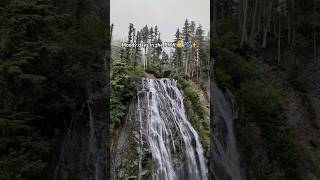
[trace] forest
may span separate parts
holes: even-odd
[[[319,133],[319,76],[319,39],[320,16],[319,1],[276,0],[241,0],[237,1],[227,0],[214,0],[211,5],[212,11],[211,50],[214,61],[214,78],[220,88],[231,91],[235,97],[239,116],[234,125],[240,157],[240,165],[243,170],[242,179],[319,179],[320,174]],[[214,165],[210,170],[214,173]]]
[[[118,126],[125,113],[122,114],[115,111],[124,112],[120,105],[126,105],[135,93],[137,85],[136,83],[144,76],[148,74],[152,74],[157,78],[170,77],[175,75],[184,79],[198,81],[200,86],[201,85],[205,86],[209,77],[210,67],[209,36],[204,34],[201,25],[197,27],[194,21],[190,22],[186,19],[183,26],[182,31],[178,28],[174,36],[175,38],[173,42],[176,43],[181,40],[185,42],[195,42],[199,45],[194,48],[186,47],[182,48],[176,47],[169,52],[162,50],[162,47],[144,47],[126,48],[114,47],[115,56],[111,64],[111,93],[111,104],[112,108],[111,113],[115,113],[111,117],[113,126]],[[127,44],[136,43],[162,43],[161,36],[157,26],[151,27],[145,26],[138,32],[130,22],[129,27]],[[112,29],[113,25],[111,25],[111,33]]]
[[[318,180],[320,176],[320,33],[320,2],[316,0],[211,0],[211,30],[205,29],[191,17],[173,27],[172,42],[195,42],[195,47],[176,47],[168,50],[161,48],[123,48],[110,45],[116,23],[109,22],[110,5],[108,0],[0,0],[0,180],[62,180],[149,179],[156,178],[170,180],[180,179],[243,180]],[[126,37],[127,43],[162,43],[161,27],[151,24],[140,28],[129,22]]]
[[[146,120],[144,113],[148,114],[153,111],[147,107],[152,101],[144,102],[144,96],[140,96],[145,90],[152,87],[152,83],[147,80],[147,85],[141,89],[139,87],[144,85],[144,79],[157,79],[167,89],[175,88],[167,84],[170,78],[177,80],[177,85],[184,95],[183,105],[181,108],[186,110],[188,120],[195,129],[199,135],[201,143],[208,154],[210,146],[209,100],[208,87],[209,89],[210,57],[209,34],[205,35],[200,23],[197,27],[196,22],[186,19],[180,31],[179,27],[172,36],[174,44],[181,42],[188,42],[198,44],[195,46],[176,46],[168,51],[164,50],[162,46],[124,47],[112,46],[112,53],[110,82],[111,90],[111,117],[112,134],[111,153],[115,160],[111,160],[111,174],[114,179],[130,178],[145,179],[165,176],[165,179],[182,179],[178,169],[187,165],[177,165],[181,158],[172,159],[172,165],[177,174],[170,176],[166,176],[165,172],[160,172],[159,175],[154,175],[156,172],[152,159],[148,151],[144,152],[127,152],[126,149],[135,149],[141,147],[149,148],[142,145],[146,141],[152,145],[152,140],[145,140],[144,136],[151,137],[150,132],[143,133],[143,128],[136,130],[135,126],[146,126],[145,128],[152,128],[150,122],[155,119],[155,124],[159,121],[156,116]],[[131,22],[128,27],[127,44],[137,43],[151,44],[162,43],[160,29],[157,25],[149,27],[146,24],[141,30],[137,30]],[[162,104],[160,102],[159,115],[160,121],[164,119],[169,120],[164,122],[165,126],[170,126],[170,122],[175,120],[170,116],[181,116],[183,115],[167,112],[161,108]],[[187,144],[175,144],[172,149],[181,148],[179,152],[171,154],[173,156],[183,156],[184,153],[183,148],[187,148]],[[153,157],[158,150],[161,153],[166,151],[156,141],[155,146],[161,147],[156,151],[151,153]],[[206,179],[208,178],[193,177],[195,172],[189,172],[190,179]],[[150,97],[167,92],[163,89],[156,89],[157,93]],[[175,104],[163,104],[164,108],[169,108]],[[140,138],[135,139],[130,136],[131,132]],[[131,111],[141,114],[140,117],[136,117]],[[118,148],[122,141],[125,141],[123,145],[125,148]],[[171,135],[161,137],[166,141]],[[136,169],[134,164],[139,164],[139,168]],[[134,160],[139,156],[143,160]],[[194,166],[190,166],[191,170],[196,168]],[[161,98],[154,100],[161,102]],[[174,97],[171,101],[178,101]],[[163,168],[168,168],[171,166],[167,165]],[[111,32],[114,25],[112,23],[111,28]],[[177,141],[180,135],[176,135]],[[119,153],[122,149],[125,153]],[[164,97],[165,101],[170,100]],[[124,163],[117,163],[122,160]],[[141,119],[138,124],[137,119]],[[172,140],[173,145],[176,140]],[[169,154],[173,150],[168,150]],[[145,104],[139,104],[140,101]],[[187,130],[182,133],[188,133]],[[165,132],[166,127],[163,127]]]
[[[64,179],[56,177],[47,172],[52,171],[54,164],[58,164],[61,143],[68,130],[72,129],[74,122],[88,121],[86,104],[91,94],[92,82],[99,82],[97,76],[101,70],[101,60],[107,48],[108,27],[107,18],[90,3],[85,1],[80,1],[76,3],[58,1],[38,0],[0,0],[0,98],[0,180]],[[79,179],[75,174],[84,175],[84,171],[73,173],[72,167],[67,169],[74,179]],[[76,151],[80,154],[81,144],[74,147],[80,147]],[[68,157],[76,156],[78,154],[72,153]],[[73,166],[74,162],[69,162],[69,166]]]

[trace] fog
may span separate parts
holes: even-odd
[[[199,22],[203,27],[204,30],[209,30],[210,26],[210,0],[111,0],[111,7],[110,9],[111,13],[111,17],[110,22],[114,24],[113,35],[114,39],[119,40],[123,40],[127,39],[129,23],[133,23],[136,29],[139,30],[147,24],[149,27],[152,26],[158,25],[158,28],[161,34],[161,38],[163,42],[168,42],[173,41],[174,35],[178,26],[181,30],[183,25],[186,18],[190,21],[192,20],[195,21],[198,27]]]

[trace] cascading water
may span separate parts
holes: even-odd
[[[239,154],[237,150],[236,141],[234,133],[234,128],[233,126],[234,122],[237,118],[237,112],[234,107],[234,98],[230,91],[226,90],[225,94],[219,89],[213,78],[211,82],[211,92],[213,99],[211,99],[212,112],[211,119],[211,130],[212,128],[211,137],[211,142],[212,142],[210,167],[210,171],[213,177],[210,179],[219,180],[239,180],[246,179],[242,170],[240,166],[239,158]]]
[[[142,80],[137,96],[131,105],[127,125],[134,129],[131,137],[129,128],[124,128],[120,139],[126,138],[127,143],[134,141],[136,146],[136,154],[132,155],[123,153],[128,146],[118,147],[117,152],[113,161],[115,166],[114,175],[115,179],[141,179],[164,180],[207,180],[207,169],[203,149],[198,134],[187,119],[183,102],[183,95],[177,87],[175,80],[166,78],[161,79],[146,79]],[[133,165],[124,166],[123,164],[127,162],[129,157],[135,158],[129,161]],[[124,170],[129,167],[131,170],[135,168],[138,172],[130,173],[130,170]]]

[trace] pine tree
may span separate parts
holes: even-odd
[[[129,25],[128,40],[127,44],[128,43],[129,44],[133,43],[135,30],[133,25],[131,22]],[[132,48],[128,47],[126,49],[126,58],[130,65],[132,62]]]
[[[184,39],[182,39],[186,42],[190,41],[189,40],[189,36],[190,36],[189,32],[190,26],[188,21],[186,18],[184,25],[182,33],[183,33]]]
[[[198,42],[201,42],[202,42],[204,38],[203,35],[202,25],[200,24],[199,24],[196,30],[196,32],[195,36]],[[201,44],[199,43],[199,47]]]
[[[199,66],[198,71],[199,77],[202,77],[204,73],[203,73],[205,66],[209,66],[210,65],[206,62],[208,61],[206,58],[204,48],[204,37],[203,35],[204,31],[202,30],[202,26],[203,25],[199,24],[196,30],[195,34],[195,38],[197,46],[196,58]]]
[[[152,26],[149,31],[149,42],[152,43],[153,43],[154,37],[154,31]]]
[[[188,71],[189,73],[189,59],[190,55],[189,55],[190,53],[188,52],[190,52],[188,47],[184,47],[182,53],[183,53],[182,56],[182,61],[184,68],[184,72],[185,76],[189,76]],[[188,20],[186,19],[184,24],[183,31],[184,43],[186,43],[190,42],[190,37],[189,30],[190,26]]]
[[[145,26],[141,31],[142,42],[145,44],[148,44],[149,30],[148,26],[146,24]],[[147,67],[148,62],[147,61],[147,48],[148,47],[144,46],[144,53],[143,66],[145,70]]]
[[[177,67],[181,67],[182,65],[182,49],[177,47],[176,46],[174,55],[175,57],[175,66]],[[178,28],[176,32],[175,37],[174,43],[177,44],[181,39],[181,34],[179,28]]]
[[[155,48],[154,58],[152,59],[154,59],[154,63],[157,65],[158,64],[159,66],[160,56],[162,51],[162,47],[160,46],[159,46]],[[160,32],[159,35],[159,36],[156,42],[158,44],[156,45],[161,45],[162,43],[160,36]]]
[[[158,41],[159,37],[159,35],[158,26],[155,26],[154,34],[154,38],[153,42],[156,43]]]
[[[192,35],[193,37],[196,30],[196,25],[194,21],[191,21],[190,28],[191,37]]]
[[[141,49],[140,47],[136,47],[135,50],[134,56],[135,62],[134,60],[134,65],[140,64],[141,56]],[[138,44],[140,44],[142,41],[141,33],[139,30],[137,33],[135,42]]]
[[[169,58],[168,54],[164,51],[162,51],[161,55],[161,59],[159,59],[159,65],[160,69],[164,72],[164,71],[168,71],[170,69],[168,69],[170,66]]]
[[[54,155],[54,150],[59,144],[56,140],[65,135],[73,122],[79,123],[79,121],[86,123],[88,95],[88,89],[92,84],[92,80],[97,79],[96,83],[100,83],[100,73],[103,69],[101,61],[107,44],[106,40],[110,33],[110,29],[98,18],[97,14],[87,9],[79,10],[77,17],[62,11],[59,7],[53,7],[49,0],[5,0],[0,2],[0,31],[1,36],[0,51],[0,139],[0,180],[28,180],[43,179],[49,168],[50,161]],[[83,116],[74,116],[76,112],[83,112]]]
[[[190,54],[190,59],[189,57],[190,61],[191,76],[192,78],[199,67],[198,64],[198,58],[197,60],[195,56],[196,54],[196,48],[193,47],[193,43],[195,43],[195,35],[196,25],[194,21],[191,21],[189,29],[190,39],[190,43],[191,47],[192,47],[190,51],[191,51]]]

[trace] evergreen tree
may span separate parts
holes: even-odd
[[[160,37],[159,38],[160,34],[159,36],[158,26],[155,26],[154,34],[154,38],[153,42],[156,43],[157,43],[157,42]]]
[[[144,44],[148,44],[149,33],[149,29],[147,25],[141,30],[142,40],[142,41]],[[145,45],[144,48],[144,55],[143,66],[145,70],[147,67],[148,62],[147,61],[147,49],[148,49]]]
[[[155,48],[153,56],[154,56],[153,58],[153,62],[156,66],[160,64],[159,61],[160,63],[160,56],[162,51],[162,47],[160,46],[159,46]],[[161,39],[160,38],[160,34],[159,32],[159,36],[156,42],[157,45],[161,45],[162,43]]]
[[[174,55],[175,57],[175,66],[177,67],[181,67],[182,65],[182,49],[177,47],[176,46]],[[181,39],[181,34],[179,28],[178,28],[175,35],[174,43],[176,44],[183,39]]]
[[[196,30],[196,25],[194,21],[191,21],[190,28],[190,32],[191,36],[194,36],[194,34]]]
[[[183,31],[182,32],[184,37],[184,41],[187,42],[190,40],[190,32],[189,34],[190,30],[190,25],[188,21],[188,19],[186,19],[184,24]]]
[[[134,65],[142,65],[141,58],[142,58],[141,55],[141,47],[136,47],[135,50],[135,54],[134,56],[135,60],[134,64],[135,63]],[[138,44],[140,44],[142,41],[141,33],[139,30],[137,33],[135,42]]]
[[[197,46],[196,58],[199,63],[198,73],[200,77],[203,77],[203,74],[207,74],[203,72],[206,67],[205,68],[206,64],[208,67],[209,65],[208,63],[210,58],[205,56],[204,45],[204,37],[203,35],[204,31],[202,30],[202,26],[200,23],[196,29],[195,36],[195,38]],[[209,59],[206,59],[207,58]]]
[[[209,77],[209,63],[210,59],[209,46],[210,48],[209,42],[209,38],[205,41],[201,24],[197,28],[195,22],[192,20],[190,24],[187,19],[184,24],[182,33],[181,34],[178,27],[175,36],[174,42],[176,43],[182,40],[186,45],[182,48],[175,47],[174,58],[174,65],[176,70],[183,70],[185,76],[191,78],[201,79],[205,79]]]
[[[154,32],[153,27],[150,27],[149,34],[149,42],[152,43],[154,42]]]
[[[189,57],[190,59],[190,52],[188,47],[186,45],[183,49],[182,54],[182,61],[184,69],[184,74],[185,76],[189,76],[189,71],[190,61]],[[184,24],[183,31],[184,43],[189,43],[190,41],[190,35],[189,31],[190,27],[188,20],[186,19]]]
[[[73,115],[83,111],[83,105],[88,99],[88,84],[94,78],[94,73],[90,67],[98,67],[100,61],[107,44],[106,40],[109,29],[96,14],[88,9],[79,12],[77,17],[67,14],[62,14],[60,9],[53,7],[50,1],[44,0],[13,0],[9,1],[1,1],[0,16],[0,32],[1,36],[0,51],[0,166],[0,180],[28,180],[43,179],[53,154],[53,150],[57,144],[58,140],[67,130],[73,120],[79,120]]]
[[[168,54],[164,51],[162,51],[162,53],[161,57],[162,55],[161,60],[161,64],[169,64],[170,63],[169,60],[170,62]]]
[[[131,22],[129,25],[128,40],[128,44],[134,43],[134,39],[135,29],[133,24]],[[128,47],[126,49],[126,59],[131,65],[132,61],[132,48]]]

